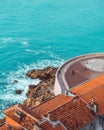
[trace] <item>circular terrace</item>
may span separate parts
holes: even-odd
[[[58,70],[56,74],[55,89],[55,93],[57,96],[57,94],[65,92],[65,90],[67,90],[71,89],[71,88],[81,84],[96,77],[101,74],[104,73],[104,53],[97,53],[93,54],[89,54],[81,56],[79,56],[69,60],[62,65]]]

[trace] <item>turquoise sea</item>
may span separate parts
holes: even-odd
[[[0,112],[11,105],[18,102],[22,103],[25,98],[25,94],[28,88],[28,84],[35,84],[39,82],[38,80],[31,80],[25,77],[25,73],[29,70],[33,68],[41,68],[52,65],[55,66],[59,66],[66,60],[72,57],[83,54],[89,53],[100,52],[104,52],[104,0],[58,0],[60,1],[52,0],[0,0]],[[15,89],[19,89],[23,90],[22,95],[15,95]],[[16,84],[12,84],[14,80],[20,81]],[[4,116],[1,112],[0,116]]]

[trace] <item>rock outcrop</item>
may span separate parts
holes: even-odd
[[[29,71],[26,75],[27,76],[33,79],[39,78],[41,80],[45,80],[55,76],[56,71],[57,69],[53,67],[49,67],[45,68],[41,70],[40,69],[38,70],[34,70],[34,69]]]
[[[55,78],[55,76],[57,68],[52,67],[49,67],[45,68],[41,70],[30,70],[26,75],[31,78],[33,79],[38,78],[41,80],[39,84],[35,85],[29,85],[28,92],[26,94],[27,98],[24,102],[24,105],[28,107],[33,107],[45,102],[50,99],[54,97],[54,91],[53,93]]]

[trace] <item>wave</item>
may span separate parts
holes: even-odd
[[[36,50],[30,49],[26,49],[25,52],[28,52],[33,53],[37,55],[41,53],[45,53],[44,54],[47,52],[43,50]]]
[[[25,40],[20,43],[25,46],[29,46],[29,42]]]
[[[29,39],[20,37],[19,38],[13,37],[3,37],[1,38],[0,39],[1,43],[5,43],[3,44],[10,43],[10,44],[13,43],[19,43],[24,46],[29,46]]]
[[[1,100],[0,109],[2,112],[2,110],[7,108],[11,105],[15,104],[16,103],[23,103],[23,102],[26,98],[26,93],[28,89],[28,85],[33,84],[37,84],[41,81],[38,79],[31,79],[25,76],[25,75],[29,70],[34,69],[41,69],[48,66],[52,66],[57,67],[63,63],[65,61],[62,59],[58,60],[38,60],[38,62],[30,64],[30,65],[23,64],[20,66],[19,66],[17,71],[12,71],[8,74],[4,73],[3,75],[7,78],[4,80],[3,79],[4,84],[3,88],[0,88],[1,91],[0,92],[1,95],[0,100]],[[18,89],[22,90],[22,94],[21,95],[17,95],[16,96],[15,91]],[[17,80],[18,82],[14,84],[13,85],[14,80]],[[1,112],[0,116],[1,118],[3,115]]]
[[[15,40],[11,37],[3,37],[5,38],[1,38],[0,41],[4,42],[2,43],[12,42]]]
[[[35,55],[44,54],[49,56],[49,58],[52,58],[59,61],[65,61],[61,59],[58,55],[53,53],[54,52],[49,51],[41,50],[27,49],[25,49],[25,52],[34,53]],[[49,46],[50,48],[52,47],[50,46]],[[47,48],[48,48],[48,47],[47,46]]]

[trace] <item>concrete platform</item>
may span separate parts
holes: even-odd
[[[104,73],[104,53],[97,53],[93,54],[90,54],[77,57],[73,58],[74,59],[69,60],[62,65],[58,70],[56,74],[55,89],[55,94],[57,95],[61,93],[64,93],[65,91],[70,89],[74,87],[90,80]]]

